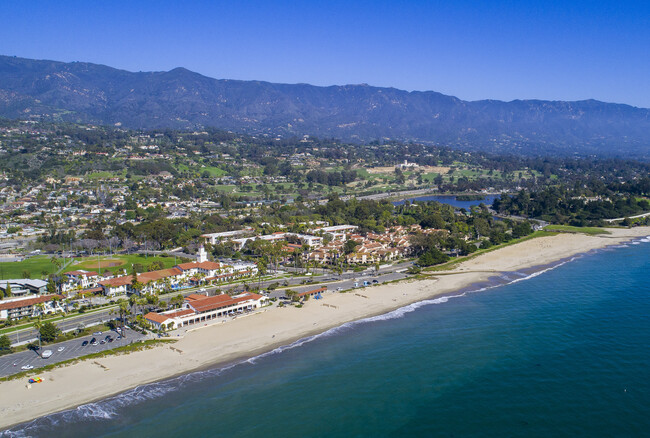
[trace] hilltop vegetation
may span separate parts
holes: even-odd
[[[414,92],[361,85],[318,87],[305,84],[289,85],[255,81],[217,80],[180,68],[165,72],[129,72],[91,63],[67,63],[0,56],[0,115],[12,118],[27,117],[58,121],[76,121],[144,128],[202,129],[206,127],[274,136],[310,135],[337,138],[358,143],[381,139],[421,142],[464,149],[533,156],[552,156],[590,155],[650,158],[650,110],[589,100],[574,102],[523,100],[508,102],[490,100],[470,102],[430,91]]]

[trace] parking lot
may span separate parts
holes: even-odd
[[[124,338],[118,339],[118,333],[114,331],[108,332],[104,332],[100,335],[91,335],[76,339],[42,347],[39,352],[29,350],[0,357],[0,378],[24,371],[22,367],[30,364],[35,369],[48,365],[64,361],[130,344],[145,338],[141,333],[126,329]],[[48,358],[43,358],[38,354],[49,349],[53,354]],[[114,340],[113,342],[99,343],[109,334]],[[95,337],[98,345],[91,345],[90,340]],[[82,346],[84,341],[88,341],[87,346]],[[62,348],[62,352],[58,350]]]

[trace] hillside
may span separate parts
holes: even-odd
[[[308,134],[323,137],[334,137],[349,141],[368,141],[383,139],[424,142],[476,150],[534,155],[590,155],[650,158],[650,110],[592,100],[572,102],[529,100],[506,102],[490,100],[468,102],[432,91],[414,92],[361,85],[320,87],[304,84],[277,84],[265,82],[214,79],[180,68],[165,72],[130,72],[92,63],[67,63],[0,56],[0,116],[11,118],[36,118],[120,125],[133,128],[168,128],[191,129],[206,126],[249,133],[287,136]]]

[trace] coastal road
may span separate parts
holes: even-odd
[[[40,351],[51,350],[53,355],[46,359],[41,357],[39,353],[29,350],[2,356],[0,356],[0,377],[4,377],[24,371],[20,368],[25,365],[31,365],[37,368],[48,365],[111,349],[122,346],[145,339],[146,336],[126,328],[125,333],[126,336],[121,339],[117,339],[118,333],[114,331],[108,332],[104,332],[100,335],[92,335],[42,347]],[[94,337],[98,342],[104,339],[109,333],[115,341],[108,343],[95,345],[91,345],[90,342],[86,346],[82,346],[83,341],[89,341]],[[63,346],[63,351],[57,350]]]

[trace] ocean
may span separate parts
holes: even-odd
[[[585,254],[540,269],[510,273],[451,295],[411,305],[381,316],[348,324],[246,361],[197,372],[156,384],[146,385],[105,400],[14,427],[1,436],[112,437],[351,437],[412,437],[649,437],[650,433],[650,241],[646,239]]]

